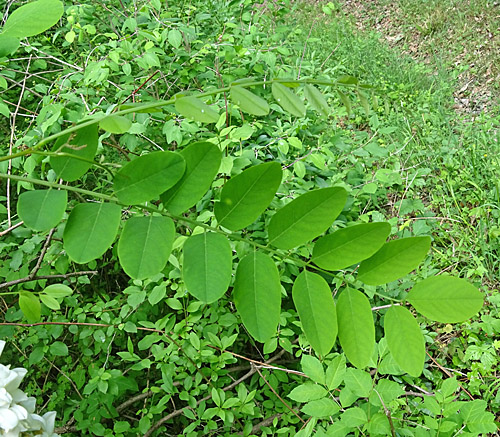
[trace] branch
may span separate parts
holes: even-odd
[[[57,279],[59,278],[66,279],[70,277],[88,275],[94,275],[98,273],[97,271],[83,271],[79,272],[74,272],[65,274],[45,275],[35,276],[31,277],[31,275],[27,277],[7,282],[0,284],[0,289],[13,286],[22,283],[34,281],[38,280],[53,279]],[[72,324],[71,322],[67,324]]]

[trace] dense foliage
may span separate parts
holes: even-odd
[[[381,141],[371,141],[379,131],[391,135],[391,127],[381,127],[384,118],[399,117],[388,91],[358,80],[349,72],[306,61],[296,44],[300,32],[284,22],[287,13],[298,6],[226,2],[166,5],[159,1],[65,4],[57,0],[37,0],[8,13],[2,30],[1,113],[10,119],[10,128],[4,130],[0,174],[5,188],[0,272],[5,321],[0,328],[0,337],[10,339],[8,356],[31,370],[30,394],[44,398],[43,405],[58,413],[59,434],[124,435],[278,434],[293,435],[477,435],[497,430],[487,402],[470,394],[455,375],[443,380],[432,369],[437,360],[427,352],[436,343],[429,325],[465,322],[482,309],[485,294],[467,280],[445,273],[428,254],[432,241],[431,210],[419,215],[423,220],[397,225],[401,211],[418,212],[418,199],[409,199],[399,170],[387,165],[395,154]],[[383,207],[390,193],[403,193],[396,213]],[[415,168],[411,180],[417,187],[432,170]]]

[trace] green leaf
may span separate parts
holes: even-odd
[[[346,369],[346,360],[344,355],[337,355],[331,362],[328,366],[326,372],[326,385],[330,391],[336,388],[343,382]]]
[[[23,192],[19,197],[17,207],[17,213],[26,226],[36,231],[46,231],[56,226],[62,220],[67,204],[67,191],[47,190],[35,190]]]
[[[360,224],[341,229],[333,233],[320,238],[314,245],[312,261],[321,268],[329,270],[340,270],[358,263],[372,256],[382,247],[390,232],[391,228],[390,224],[385,222],[375,223]]]
[[[144,203],[157,197],[162,193],[174,186],[181,178],[185,171],[185,160],[180,154],[168,151],[159,151],[150,153],[141,156],[128,163],[117,172],[114,179],[113,187],[120,202],[128,205]]]
[[[376,406],[382,406],[379,396],[379,394],[386,407],[391,402],[396,399],[400,396],[404,395],[405,392],[403,388],[399,383],[392,381],[388,379],[380,379],[375,387],[374,391],[370,397],[370,403]]]
[[[338,335],[341,346],[347,357],[353,365],[359,368],[363,368],[367,366],[373,354],[375,343],[375,328],[370,303],[368,299],[362,292],[347,287],[340,295],[337,301]]]
[[[50,353],[54,355],[55,356],[67,356],[68,354],[68,348],[66,344],[62,342],[58,341],[57,341],[53,343],[52,343],[49,348]]]
[[[46,305],[49,308],[54,310],[58,310],[60,309],[60,305],[58,301],[54,298],[45,294],[41,293],[39,297],[42,303]]]
[[[94,157],[97,151],[98,143],[98,132],[96,124],[79,129],[75,134],[67,134],[59,137],[54,146],[53,151],[75,156],[75,158],[68,156],[50,156],[50,163],[57,176],[68,182],[72,182],[84,175],[93,164]]]
[[[308,402],[302,409],[302,412],[308,415],[319,418],[324,417],[328,417],[334,415],[339,412],[340,408],[333,399],[327,398],[320,399]]]
[[[132,121],[126,117],[122,116],[114,115],[110,115],[102,119],[99,123],[99,127],[104,130],[113,134],[122,134],[128,132],[132,125]]]
[[[365,94],[359,90],[357,92],[361,104],[367,117],[371,116],[370,115],[370,106],[367,98]]]
[[[169,44],[173,46],[176,50],[177,49],[181,46],[182,42],[182,35],[180,31],[176,29],[171,29],[168,33],[167,39],[168,39]]]
[[[127,275],[134,279],[144,279],[149,278],[161,272],[166,265],[171,252],[173,243],[175,236],[175,227],[173,221],[167,217],[150,215],[145,217],[133,217],[127,220],[124,227],[118,243],[118,256],[120,264]]]
[[[346,108],[348,115],[350,115],[352,111],[352,105],[350,100],[348,96],[342,92],[338,90],[338,94],[342,102]]]
[[[219,114],[213,109],[198,98],[190,96],[185,97],[177,98],[175,102],[175,106],[177,111],[184,116],[198,122],[207,123],[217,123],[219,119]]]
[[[34,323],[40,320],[41,314],[41,305],[38,297],[29,291],[21,290],[19,294],[19,305],[21,310],[30,324],[31,323]]]
[[[381,249],[372,256],[361,263],[358,272],[358,279],[369,285],[379,285],[393,281],[402,277],[416,268],[425,257],[429,250],[431,242],[431,238],[427,236],[422,237],[412,237],[389,241],[383,245]]]
[[[340,417],[343,424],[351,428],[358,427],[364,425],[368,420],[367,416],[365,411],[359,407],[353,407],[345,410]]]
[[[416,320],[409,310],[400,306],[392,306],[385,315],[384,320],[384,330],[388,347],[395,361],[402,369],[412,376],[417,377],[421,374],[424,366],[425,354],[425,340],[418,324]]]
[[[242,319],[243,323],[253,338],[263,343],[276,334],[279,321],[281,304],[281,289],[279,273],[276,266],[270,257],[260,252],[254,252],[241,259],[237,268],[233,292],[235,306]]]
[[[42,292],[54,298],[59,298],[61,299],[65,297],[69,296],[73,294],[73,290],[68,286],[63,284],[54,284],[47,286]]]
[[[314,85],[306,84],[304,88],[305,97],[309,102],[313,108],[323,116],[327,118],[330,113],[330,108],[323,95]]]
[[[63,235],[63,245],[69,257],[77,263],[83,264],[98,258],[106,252],[113,242],[117,234],[121,216],[121,209],[117,204],[103,203],[85,203],[76,205],[69,217]]]
[[[347,193],[345,189],[337,187],[331,187],[310,191],[300,196],[280,209],[272,218],[269,224],[268,230],[269,240],[270,244],[281,249],[287,250],[305,243],[311,240],[321,234],[328,229],[342,210],[347,199]]]
[[[155,305],[161,301],[165,297],[166,293],[166,287],[165,283],[164,283],[154,287],[148,296],[148,301],[149,301],[151,305]]]
[[[312,383],[305,383],[294,388],[290,393],[288,397],[297,402],[308,402],[319,399],[325,397],[328,393],[325,388],[319,385]]]
[[[0,100],[0,114],[4,116],[5,117],[9,117],[10,115],[10,111],[8,106]]]
[[[363,370],[359,369],[352,368],[348,368],[345,375],[344,380],[345,386],[349,388],[350,391],[359,397],[368,397],[372,389],[373,383],[372,379],[369,373]]]
[[[326,281],[322,277],[317,274],[305,270],[298,275],[293,285],[292,291],[292,295],[295,306],[299,315],[303,330],[310,344],[317,353],[324,356],[330,351],[334,344],[337,336],[337,314],[330,288]]]
[[[238,175],[227,181],[222,190],[220,202],[217,202],[214,209],[215,215],[220,225],[234,231],[241,229],[253,223],[271,202],[281,182],[282,176],[282,170],[280,164],[276,162],[270,162],[248,168]]]
[[[170,189],[161,195],[161,199],[166,209],[173,214],[178,215],[184,212],[196,204],[203,196],[210,187],[219,169],[222,157],[220,150],[216,145],[206,142],[195,142],[184,149],[179,153],[184,159],[186,163],[186,169],[184,174],[180,180]]]
[[[301,366],[304,373],[312,380],[320,384],[325,384],[325,373],[323,369],[323,365],[321,363],[316,357],[309,355],[303,355],[301,361]]]
[[[274,97],[281,107],[286,111],[296,116],[301,117],[305,116],[306,109],[301,99],[286,86],[278,82],[273,82],[272,87],[272,93]]]
[[[269,106],[267,102],[262,98],[256,95],[247,89],[240,86],[232,86],[230,91],[231,95],[231,99],[239,106],[242,111],[252,115],[261,116],[266,116],[269,112]]]
[[[23,38],[33,36],[41,33],[48,29],[57,23],[64,13],[63,3],[58,0],[39,0],[23,5],[10,14],[3,28],[3,34],[13,37]]]
[[[223,296],[227,290],[231,281],[232,265],[232,254],[231,247],[226,237],[220,234],[212,233],[207,232],[190,237],[184,244],[183,251],[184,256],[183,271],[183,276],[188,292],[202,302],[210,303],[214,302]]]
[[[5,57],[9,55],[17,50],[20,44],[20,39],[18,38],[9,36],[5,34],[0,34],[0,58]]]
[[[482,308],[484,299],[482,293],[470,283],[463,279],[445,275],[428,278],[416,284],[408,294],[407,299],[415,308],[419,312],[431,320],[443,323],[455,323],[464,321],[475,315]]]

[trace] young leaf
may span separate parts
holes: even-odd
[[[182,115],[195,121],[206,123],[216,123],[219,119],[219,114],[209,106],[199,99],[193,96],[187,96],[187,97],[176,98],[175,104],[176,110]]]
[[[325,379],[326,385],[330,391],[336,388],[343,382],[346,369],[346,360],[344,355],[337,355],[328,366],[326,372],[326,377]]]
[[[47,295],[43,293],[40,293],[39,297],[42,303],[50,309],[54,310],[58,310],[60,309],[60,305],[58,301],[54,298],[51,296]]]
[[[301,366],[304,373],[315,382],[321,384],[325,385],[325,374],[322,363],[315,357],[310,355],[303,355],[301,361]]]
[[[67,296],[69,296],[73,294],[73,290],[69,287],[67,285],[61,284],[54,284],[47,286],[42,292],[54,298],[63,298]]]
[[[58,0],[39,0],[23,5],[10,14],[3,28],[3,34],[13,37],[23,38],[33,36],[42,33],[57,23],[64,13],[63,3]]]
[[[222,189],[220,202],[217,202],[214,209],[215,215],[220,225],[234,231],[241,229],[253,223],[271,202],[281,182],[282,176],[282,170],[280,164],[276,162],[270,162],[248,168],[238,175],[230,179]]]
[[[301,117],[305,116],[306,109],[301,99],[286,86],[278,82],[273,82],[272,87],[272,93],[274,97],[281,107],[286,111],[296,116]]]
[[[261,116],[266,116],[269,112],[269,106],[267,102],[262,98],[256,95],[247,89],[240,86],[231,86],[231,99],[239,106],[242,111],[252,115]]]
[[[359,397],[368,397],[372,389],[373,382],[370,374],[363,370],[359,369],[352,368],[348,368],[345,375],[344,380],[345,386],[349,388],[350,391]]]
[[[183,271],[183,276],[188,292],[201,301],[207,303],[212,303],[222,297],[227,290],[231,281],[232,265],[232,254],[231,247],[226,237],[220,234],[212,233],[205,233],[192,236],[184,243],[183,252],[184,256]]]
[[[76,158],[68,156],[50,156],[50,163],[57,176],[68,182],[72,182],[78,179],[86,173],[91,166],[98,147],[98,131],[96,125],[91,125],[78,130],[75,134],[70,134],[64,135],[57,140],[54,146],[53,151],[75,156]]]
[[[306,84],[304,88],[305,97],[309,102],[314,109],[319,112],[323,116],[327,118],[330,112],[330,108],[323,95],[316,87],[310,84]]]
[[[196,204],[203,196],[210,187],[214,178],[219,170],[222,155],[218,147],[212,143],[204,142],[197,142],[188,146],[180,152],[186,163],[186,169],[184,174],[180,180],[170,189],[161,195],[161,199],[166,209],[173,214],[178,215],[184,212]]]
[[[63,235],[63,245],[69,257],[77,263],[83,264],[98,258],[111,246],[117,234],[121,215],[121,209],[118,205],[109,203],[86,203],[76,205],[70,214]]]
[[[32,323],[36,322],[40,320],[41,312],[41,305],[38,297],[29,291],[21,290],[19,294],[19,305],[21,310],[25,316],[28,322]]]
[[[340,408],[334,400],[326,397],[325,398],[314,400],[309,402],[302,408],[302,412],[308,415],[319,418],[324,417],[329,417],[339,412]]]
[[[118,243],[118,256],[120,264],[127,275],[134,279],[145,279],[153,276],[161,272],[167,263],[171,252],[173,243],[175,236],[175,227],[173,221],[168,217],[148,215],[150,216],[136,217],[129,218],[126,222]]]
[[[484,299],[482,293],[470,283],[463,279],[445,275],[431,277],[417,283],[409,293],[407,299],[415,308],[419,312],[431,320],[443,323],[455,323],[464,321],[475,315],[482,308]]]
[[[362,261],[372,256],[382,247],[390,232],[391,228],[390,224],[386,222],[374,223],[361,224],[341,229],[333,233],[320,238],[316,242],[314,246],[312,260],[315,264],[324,269],[331,270],[338,270],[346,268]]]
[[[361,263],[358,272],[358,279],[369,285],[379,285],[393,281],[402,277],[416,268],[425,257],[429,250],[431,242],[431,238],[427,236],[422,237],[412,237],[389,241],[383,245],[381,249],[372,256]]]
[[[27,227],[36,231],[45,231],[54,227],[61,221],[65,211],[67,203],[67,191],[47,190],[35,190],[23,192],[20,196],[17,205],[17,211],[19,216]]]
[[[316,237],[328,229],[342,210],[347,199],[347,193],[345,189],[337,187],[331,188],[324,188],[305,193],[286,205],[275,214],[270,221],[268,229],[269,241],[272,245],[281,249],[290,249],[305,243]]]
[[[156,197],[173,186],[180,180],[184,173],[185,169],[185,160],[180,154],[168,151],[159,151],[146,154],[139,157],[128,163],[117,172],[114,179],[113,187],[120,202],[128,205],[144,203]]]
[[[235,306],[242,319],[243,323],[253,338],[260,342],[264,343],[276,333],[280,315],[281,301],[281,289],[279,273],[275,264],[269,256],[259,252],[254,252],[241,259],[237,268],[233,292]]]
[[[100,121],[99,124],[100,128],[108,132],[115,134],[122,134],[128,132],[128,131],[132,125],[132,121],[126,117],[122,116],[114,115],[109,115]]]
[[[324,356],[330,351],[334,344],[337,336],[337,314],[330,288],[325,280],[317,274],[305,270],[298,275],[293,285],[292,292],[292,297],[300,319],[304,333],[312,347],[317,353]]]
[[[408,309],[400,306],[392,306],[385,315],[384,320],[384,330],[388,347],[396,363],[405,371],[412,376],[417,377],[421,374],[424,366],[425,356],[425,341],[420,328],[416,320]]]
[[[289,393],[288,397],[297,402],[309,402],[315,400],[320,399],[326,396],[328,392],[324,388],[319,385],[311,383],[305,383],[296,387]]]
[[[340,295],[337,301],[338,337],[343,350],[347,357],[353,365],[359,368],[363,368],[367,366],[373,354],[375,343],[375,328],[370,303],[367,297],[361,292],[347,287]]]

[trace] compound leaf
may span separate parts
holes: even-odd
[[[177,98],[175,102],[175,106],[178,112],[184,116],[191,119],[195,121],[206,123],[216,123],[219,119],[219,114],[209,106],[199,99],[193,96],[187,96],[185,97]]]
[[[417,283],[409,293],[407,299],[415,308],[420,313],[431,320],[443,323],[455,323],[464,321],[475,315],[482,308],[484,299],[482,293],[470,283],[463,279],[445,275],[431,277]]]
[[[247,89],[240,86],[231,86],[231,99],[239,106],[242,111],[252,115],[261,116],[266,116],[269,112],[269,106],[267,102],[262,98],[256,95]]]
[[[286,111],[294,115],[299,117],[303,117],[306,113],[306,109],[301,99],[293,92],[289,88],[282,84],[278,82],[273,82],[272,87],[272,93],[274,97],[281,107]]]
[[[60,222],[63,217],[67,203],[67,191],[47,190],[35,190],[22,193],[19,197],[17,208],[18,215],[24,222],[27,227],[36,231],[45,231],[54,227]]]
[[[175,227],[173,221],[167,217],[150,215],[145,217],[132,217],[127,220],[124,227],[118,243],[118,256],[120,264],[127,275],[134,279],[145,279],[153,276],[161,272],[167,263],[171,252],[173,243],[175,236]]]
[[[222,297],[227,290],[231,281],[232,265],[232,254],[231,247],[226,237],[220,234],[209,232],[192,236],[184,243],[183,252],[184,256],[183,269],[183,276],[187,289],[191,295],[206,303],[212,303]]]
[[[63,244],[66,251],[71,259],[80,264],[87,263],[101,256],[110,247],[114,240],[118,231],[121,215],[121,209],[119,205],[108,203],[86,203],[76,205],[70,214],[63,235]]]

